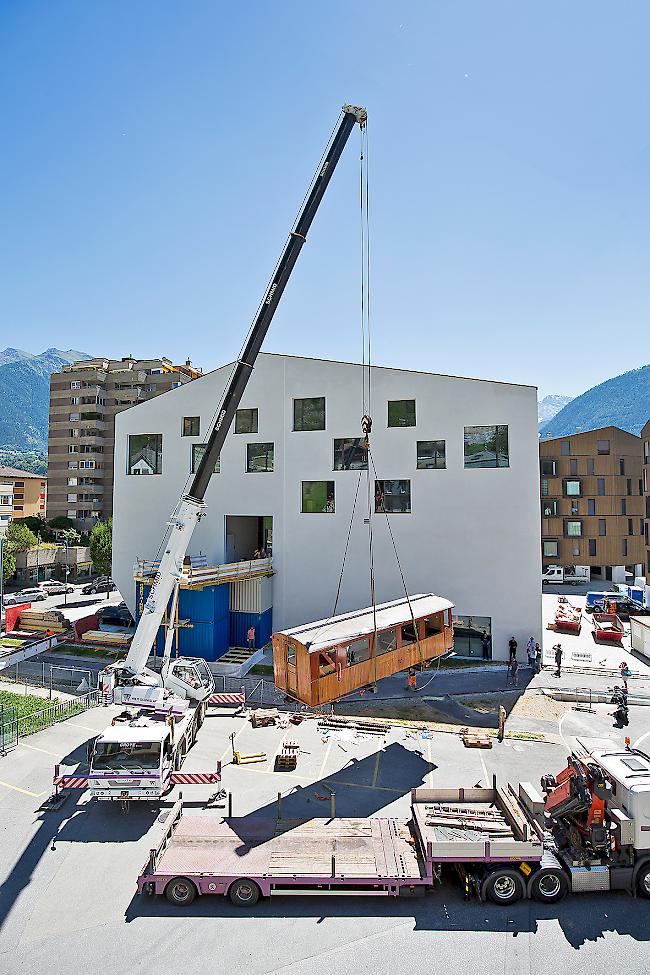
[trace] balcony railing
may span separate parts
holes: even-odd
[[[273,574],[272,557],[261,559],[253,559],[232,563],[227,563],[215,566],[184,566],[180,577],[180,588],[185,589],[204,588],[208,586],[219,585],[234,581],[249,579]],[[134,569],[134,577],[137,582],[151,583],[159,567],[159,561],[143,560],[137,560]]]

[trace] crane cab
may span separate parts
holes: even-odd
[[[181,657],[169,661],[163,668],[162,678],[165,687],[180,697],[195,702],[201,702],[210,696],[214,691],[214,678],[205,661],[200,658]]]
[[[449,600],[434,594],[419,594],[406,599],[397,600],[275,633],[272,637],[275,687],[311,707],[331,702],[393,674],[430,661],[453,649],[452,605]]]

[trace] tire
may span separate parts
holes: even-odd
[[[195,884],[190,880],[184,877],[177,877],[168,882],[165,889],[165,895],[169,903],[175,906],[182,907],[190,905],[194,900],[197,894],[197,890]]]
[[[508,905],[513,903],[520,899],[524,893],[523,886],[520,875],[511,870],[497,870],[490,875],[485,888],[486,895],[493,903],[503,905]]]
[[[204,722],[205,712],[205,705],[201,704],[198,709],[197,712],[196,724],[197,730],[201,728]]]
[[[186,744],[184,743],[179,746],[179,747],[176,753],[174,764],[174,769],[178,772],[181,768],[186,755]]]
[[[243,878],[234,882],[231,886],[229,892],[229,898],[234,905],[241,907],[252,907],[257,903],[261,895],[261,891],[256,882]]]
[[[565,876],[558,868],[542,868],[533,878],[531,885],[531,895],[537,901],[543,903],[554,903],[562,899],[568,893],[568,884]]]
[[[646,863],[640,870],[637,876],[636,884],[639,895],[650,900],[650,863]]]

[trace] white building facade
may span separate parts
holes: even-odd
[[[273,629],[284,629],[332,614],[349,529],[350,537],[337,613],[370,605],[368,514],[370,502],[377,603],[401,597],[404,591],[388,528],[389,521],[409,593],[434,592],[455,603],[456,651],[463,656],[483,656],[482,630],[491,634],[491,657],[505,660],[509,638],[514,635],[522,647],[531,635],[541,642],[541,561],[536,388],[532,387],[373,366],[370,409],[372,420],[370,473],[358,469],[364,458],[354,441],[361,436],[362,372],[361,365],[261,353],[206,495],[207,514],[196,529],[189,554],[216,564],[252,557],[254,550],[265,550],[273,556]],[[113,577],[132,611],[135,606],[134,561],[156,557],[166,524],[196,465],[232,368],[228,365],[116,416],[113,548]],[[148,474],[139,461],[144,455],[155,473]]]

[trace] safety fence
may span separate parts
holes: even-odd
[[[98,673],[95,669],[73,666],[66,666],[30,659],[15,664],[0,671],[0,688],[5,684],[21,685],[21,692],[28,693],[27,687],[36,687],[48,689],[50,698],[53,692],[60,692],[76,696],[82,696],[98,688]]]
[[[92,708],[102,704],[101,694],[97,689],[86,694],[72,699],[57,701],[47,704],[44,698],[45,708],[26,714],[18,715],[16,708],[8,707],[0,709],[0,756],[15,747],[20,738],[28,736],[45,729]]]

